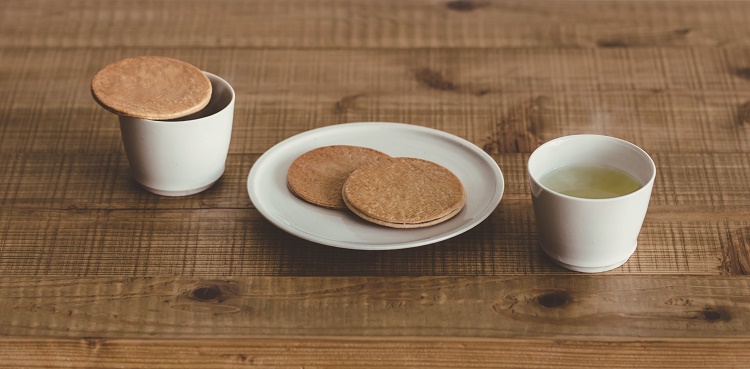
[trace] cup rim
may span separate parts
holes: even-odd
[[[231,93],[231,97],[226,105],[211,114],[194,119],[182,120],[184,117],[166,121],[161,121],[164,122],[174,123],[197,122],[209,118],[224,111],[234,103],[236,96],[236,94],[232,86],[225,80],[217,75],[206,71],[202,71],[209,79],[213,83],[213,78],[219,81],[225,85],[229,89],[227,90]]]
[[[596,134],[577,134],[573,135],[568,135],[555,138],[544,143],[535,149],[529,157],[527,164],[528,179],[551,194],[558,197],[579,201],[588,202],[605,202],[618,201],[632,197],[637,196],[645,191],[651,191],[656,175],[657,169],[655,163],[649,154],[644,150],[638,146],[628,141],[616,137]],[[586,137],[593,137],[597,139],[603,139],[621,143],[633,149],[644,157],[647,161],[651,170],[649,178],[639,189],[628,194],[606,198],[585,198],[566,195],[553,190],[544,185],[532,175],[530,167],[532,161],[540,148],[561,141],[565,141],[578,138],[583,138]]]

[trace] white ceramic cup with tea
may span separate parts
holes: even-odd
[[[528,171],[534,211],[542,249],[554,262],[570,270],[593,273],[611,270],[624,264],[636,250],[637,241],[647,210],[656,174],[655,164],[646,152],[632,143],[613,137],[598,135],[572,135],[558,138],[545,143],[534,151],[528,161]]]
[[[212,88],[211,97],[208,105],[196,113],[171,120],[155,120],[143,119],[119,115],[119,120],[123,143],[131,169],[132,176],[142,187],[153,193],[166,196],[183,196],[198,193],[212,186],[223,175],[231,137],[235,100],[235,93],[231,85],[221,78],[208,72],[204,72],[211,82]]]

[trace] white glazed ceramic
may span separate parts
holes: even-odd
[[[363,122],[332,125],[303,132],[279,143],[264,153],[254,164],[248,175],[247,187],[250,199],[257,210],[272,223],[281,229],[298,237],[324,245],[357,250],[392,250],[423,246],[451,238],[471,229],[491,215],[500,202],[504,189],[504,181],[502,173],[496,162],[486,153],[472,143],[449,133],[416,125],[379,122]],[[348,211],[328,209],[308,203],[291,193],[286,186],[286,177],[290,165],[295,158],[310,150],[327,145],[352,145],[369,147],[393,156],[417,157],[437,163],[452,171],[461,181],[467,193],[466,205],[456,216],[442,223],[428,227],[412,229],[394,229],[365,221]]]
[[[646,152],[629,142],[609,136],[591,135],[574,135],[554,139],[544,144],[532,153],[528,161],[529,178],[535,215],[543,251],[554,261],[565,268],[582,272],[600,272],[613,269],[625,263],[636,249],[638,235],[645,217],[656,173],[655,164]],[[588,199],[573,197],[557,193],[540,184],[539,180],[547,173],[561,166],[580,163],[603,164],[625,171],[641,182],[643,187],[632,193],[622,196],[604,199]]]
[[[198,112],[189,116],[169,121],[159,121],[119,116],[123,142],[134,179],[147,190],[156,194],[167,196],[181,196],[195,194],[212,186],[223,174],[231,136],[235,98],[234,90],[226,81],[210,73],[204,72],[211,82],[213,90],[211,100],[205,108]]]

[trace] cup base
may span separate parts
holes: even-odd
[[[585,273],[596,273],[608,271],[616,268],[621,266],[628,261],[636,249],[637,243],[633,248],[633,253],[629,254],[628,257],[623,260],[610,265],[595,267],[590,267],[578,266],[564,263],[560,261],[555,259],[545,252],[550,259],[556,264],[564,268],[574,271]]]
[[[136,181],[137,184],[143,188],[148,191],[155,194],[163,196],[174,197],[186,196],[195,194],[203,191],[209,188],[215,184],[219,180],[218,179],[212,182],[207,185],[199,187],[194,189],[186,190],[173,191],[165,190],[158,189],[146,186]]]

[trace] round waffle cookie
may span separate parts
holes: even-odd
[[[345,181],[342,191],[342,196],[348,208],[363,219],[384,226],[396,228],[418,228],[434,225],[445,221],[456,215],[466,203],[466,193],[460,180],[448,169],[430,161],[414,158],[405,158],[401,157],[381,160],[362,167],[354,171]]]
[[[332,209],[347,209],[342,197],[342,187],[345,181],[352,171],[366,164],[382,159],[391,157],[386,154],[376,150],[364,147],[340,145],[320,147],[304,153],[292,162],[287,173],[287,185],[291,192],[310,203]]]
[[[95,100],[104,108],[118,115],[154,120],[165,120],[183,117],[199,111],[209,103],[212,92],[211,83],[204,73],[191,64],[171,58],[152,56],[141,56],[121,60],[108,65],[95,75],[91,84],[91,93]]]

